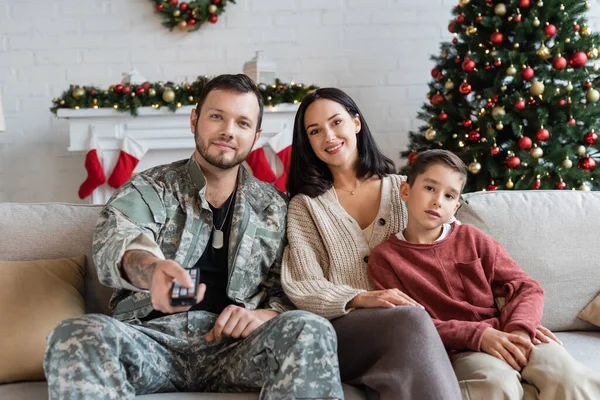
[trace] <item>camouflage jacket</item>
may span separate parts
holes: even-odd
[[[185,268],[192,268],[207,246],[213,225],[212,212],[205,198],[206,184],[202,171],[192,155],[190,159],[152,168],[135,176],[117,190],[102,210],[93,235],[93,252],[100,282],[105,285],[117,289],[110,301],[110,306],[115,318],[126,321],[145,317],[153,310],[148,291],[135,287],[124,278],[121,263],[124,253],[132,243],[142,241],[156,247],[154,253],[176,261]],[[233,213],[228,256],[228,277],[227,294],[230,299],[250,309],[263,308],[284,311],[293,307],[283,292],[280,282],[281,257],[286,243],[286,226],[287,198],[270,185],[260,182],[241,167],[238,178],[238,186]]]

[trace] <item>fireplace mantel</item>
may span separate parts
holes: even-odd
[[[100,156],[107,179],[110,175],[117,160],[123,138],[128,136],[148,147],[148,151],[136,168],[135,173],[154,166],[190,157],[195,147],[193,136],[190,130],[189,119],[193,106],[179,107],[175,112],[165,109],[156,109],[149,107],[139,108],[137,117],[112,109],[58,109],[57,117],[68,119],[70,140],[68,150],[72,152],[87,152],[89,134],[95,134],[100,150]],[[260,140],[256,147],[261,147],[268,139],[286,128],[291,129],[298,105],[290,104],[282,104],[275,107],[266,107],[263,118],[263,132]],[[105,183],[94,191],[91,196],[91,204],[105,204],[115,190]],[[268,160],[277,169],[276,156],[265,149]]]

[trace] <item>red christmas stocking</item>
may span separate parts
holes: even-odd
[[[264,153],[264,149],[261,147],[251,151],[246,160],[246,161],[252,170],[253,175],[258,179],[264,182],[272,183],[276,180],[276,176],[273,171],[266,158]]]
[[[282,163],[284,168],[281,174],[275,182],[275,185],[280,191],[285,192],[287,191],[287,177],[289,172],[291,161],[291,147],[293,136],[293,131],[290,129],[284,129],[284,130],[269,140],[269,145],[275,152]]]
[[[111,175],[107,182],[112,188],[118,188],[131,177],[134,169],[147,151],[147,147],[129,137],[125,137],[122,146],[117,162]]]
[[[98,148],[95,136],[92,132],[88,139],[88,151],[86,155],[85,163],[84,165],[88,175],[85,181],[80,186],[78,193],[79,198],[83,199],[87,197],[98,187],[104,183],[106,179],[102,164],[98,155]]]

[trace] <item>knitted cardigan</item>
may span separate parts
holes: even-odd
[[[380,204],[370,243],[366,239],[358,223],[344,209],[339,203],[333,187],[321,195],[313,198],[301,194],[294,197],[288,205],[287,234],[289,243],[284,252],[283,258],[281,282],[285,292],[297,307],[331,319],[347,314],[351,310],[346,308],[348,302],[361,292],[373,290],[367,271],[367,261],[371,250],[394,234],[404,229],[407,222],[406,208],[401,199],[399,187],[405,176],[389,175],[383,178]]]

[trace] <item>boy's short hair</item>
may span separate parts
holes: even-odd
[[[407,182],[412,187],[418,176],[423,174],[430,166],[439,164],[447,167],[461,174],[463,181],[463,189],[467,179],[467,168],[464,162],[455,154],[447,150],[436,149],[420,152],[410,166],[407,176]]]

